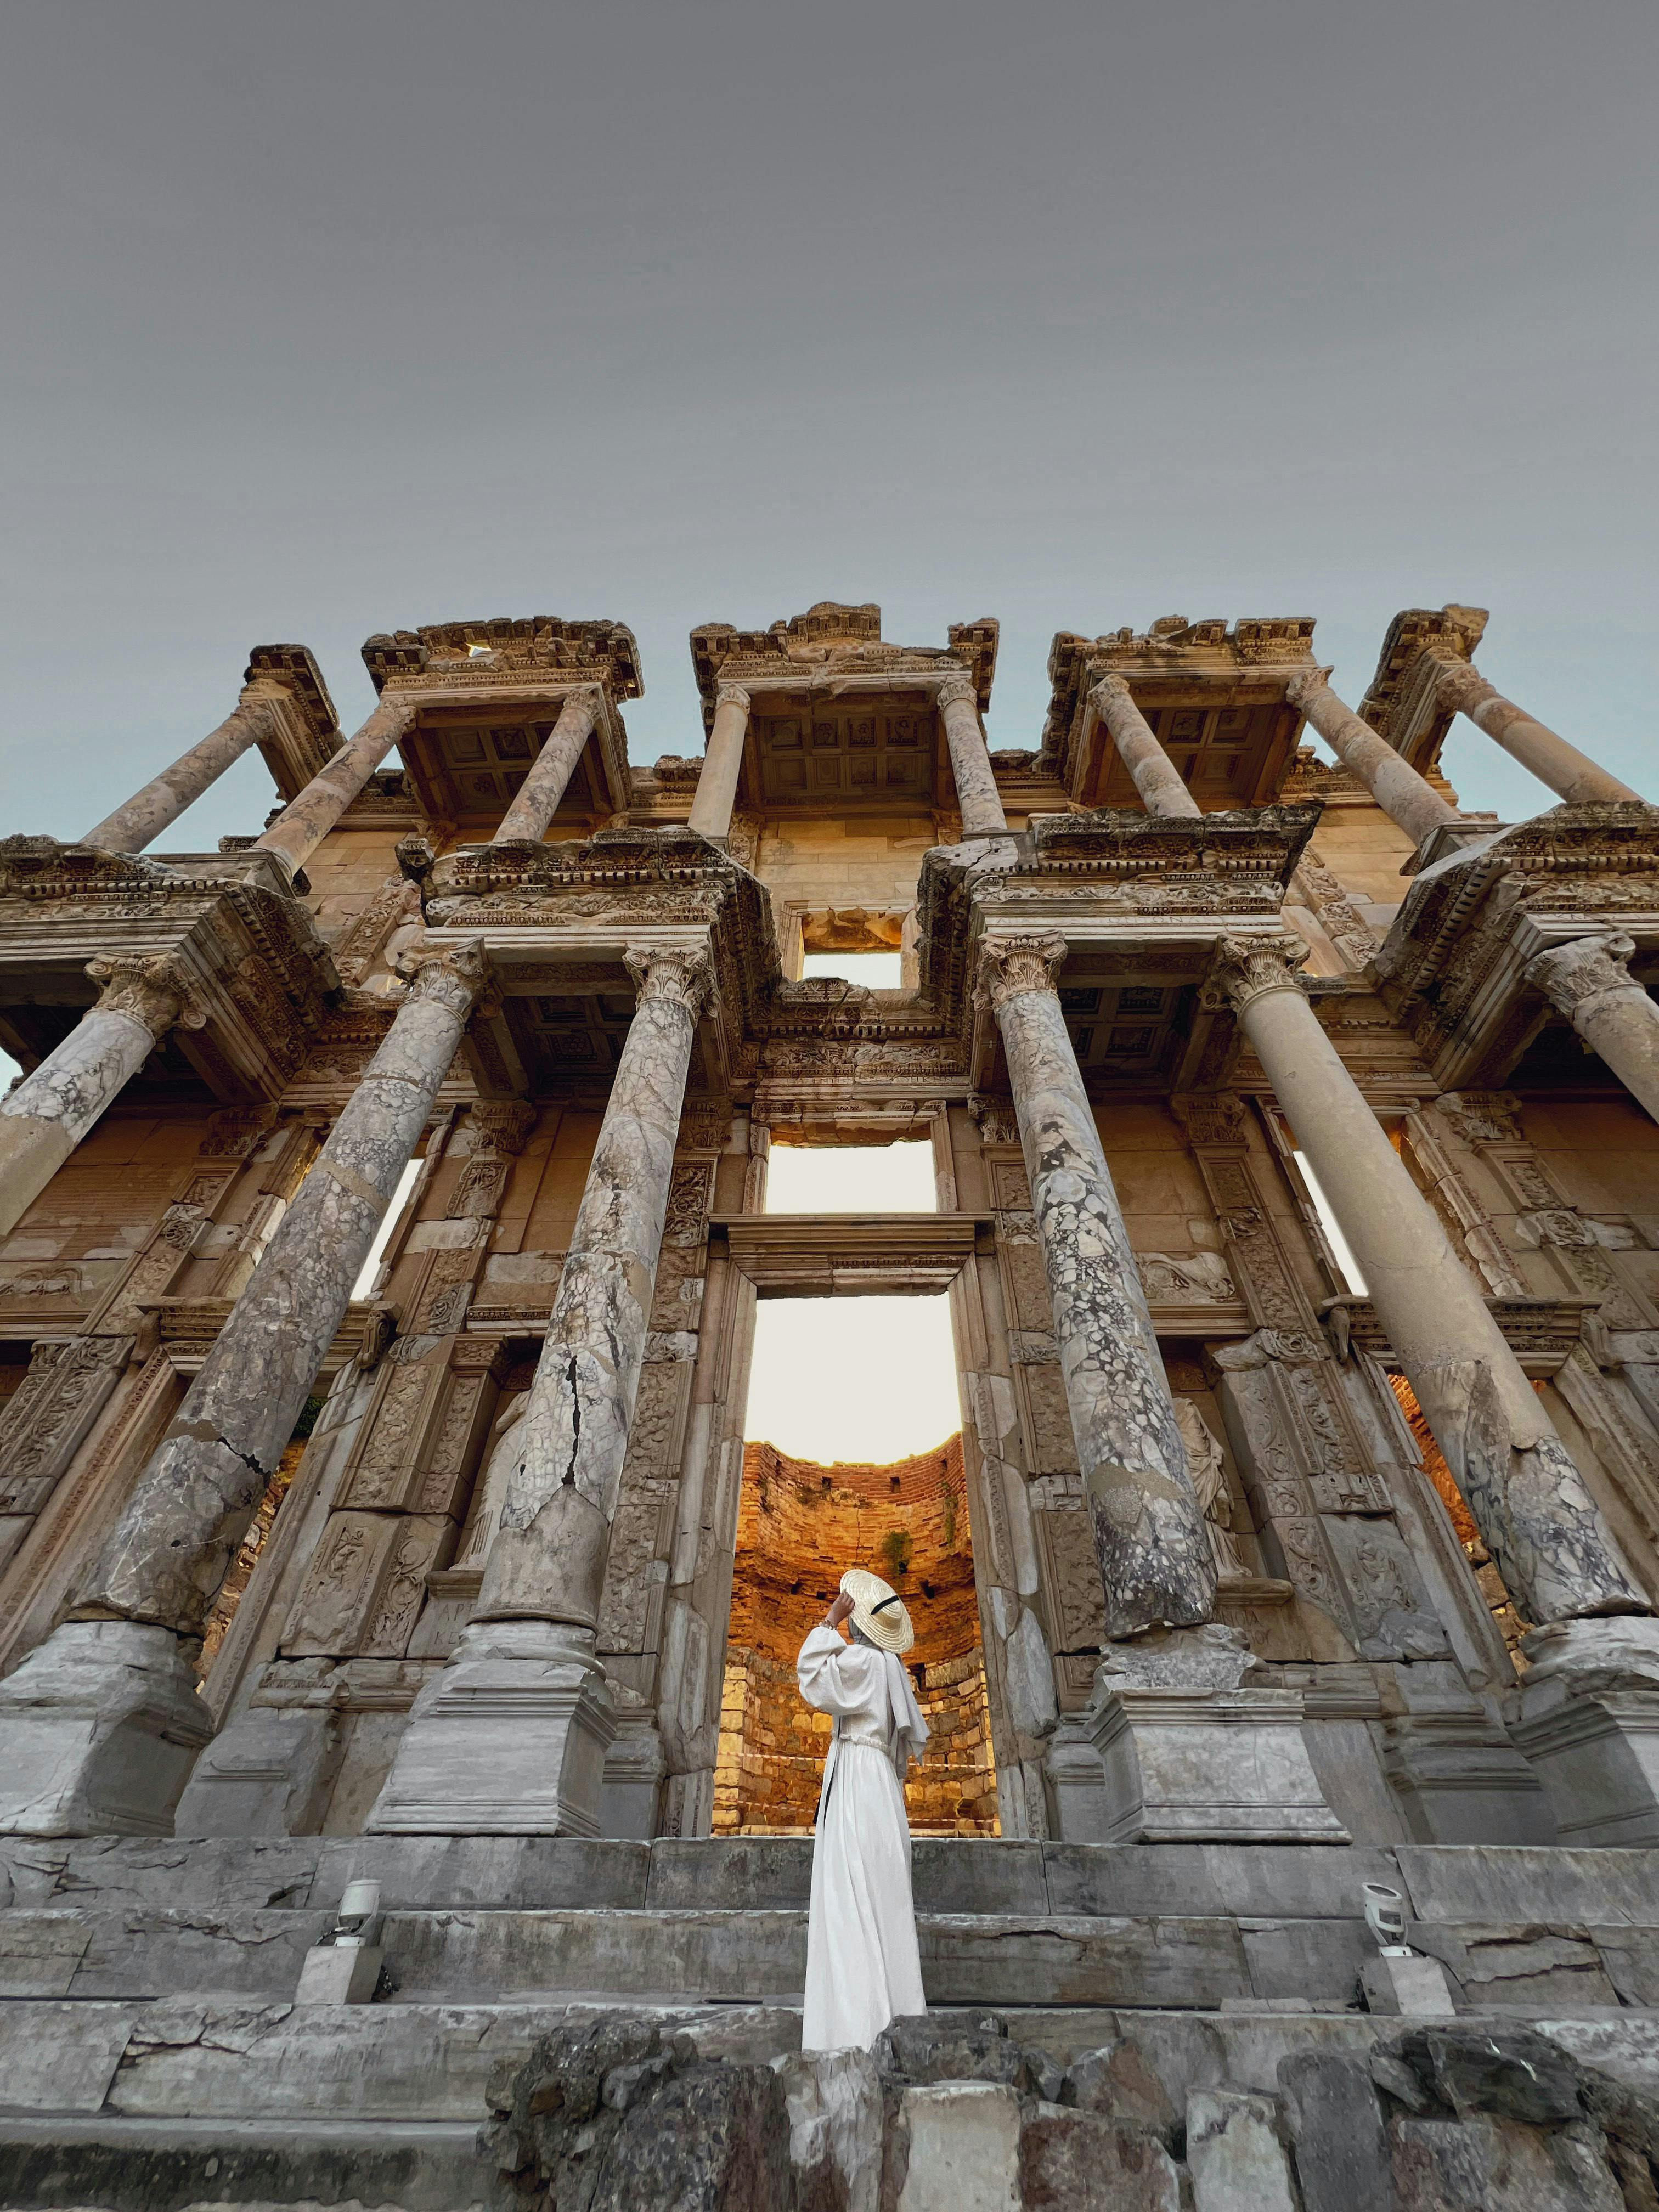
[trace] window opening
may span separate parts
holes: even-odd
[[[767,1213],[823,1213],[933,1212],[939,1210],[933,1146],[926,1141],[906,1141],[886,1146],[801,1146],[781,1143],[775,1138],[768,1168],[766,1209]]]
[[[888,952],[807,951],[803,958],[802,979],[832,977],[851,981],[874,989],[896,989],[902,988],[902,955],[898,951]]]
[[[1291,1156],[1304,1180],[1346,1289],[1356,1297],[1368,1296],[1367,1282],[1332,1206],[1306,1154],[1297,1150]]]

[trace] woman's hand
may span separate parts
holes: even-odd
[[[838,1630],[854,1611],[854,1600],[844,1592],[838,1592],[826,1617],[826,1626]]]

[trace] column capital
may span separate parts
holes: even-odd
[[[981,944],[976,988],[997,1014],[1009,998],[1021,992],[1055,993],[1058,975],[1069,950],[1064,936],[1057,933],[986,939]]]
[[[977,711],[978,699],[977,690],[973,680],[964,671],[951,671],[938,679],[935,690],[936,703],[940,712],[953,705],[969,705]]]
[[[1470,661],[1461,659],[1442,659],[1438,654],[1429,656],[1437,665],[1433,680],[1437,702],[1473,718],[1477,708],[1500,696]]]
[[[1108,702],[1115,702],[1127,700],[1133,704],[1133,696],[1127,681],[1118,673],[1108,672],[1098,678],[1091,686],[1088,694],[1089,700],[1103,717]]]
[[[714,982],[712,957],[707,945],[629,945],[624,949],[623,963],[636,982],[640,1006],[650,999],[683,1004],[696,1022],[713,1000]]]
[[[413,947],[398,957],[396,969],[408,981],[407,1002],[434,1001],[465,1019],[489,979],[489,963],[482,939],[473,938],[456,945],[428,948]]]
[[[741,684],[733,681],[723,680],[718,684],[715,694],[715,711],[728,707],[735,708],[746,715],[750,711],[752,704],[750,692]]]
[[[85,973],[102,987],[97,1009],[126,1015],[148,1029],[158,1042],[173,1028],[200,1029],[207,1019],[197,981],[182,962],[168,954],[148,959],[100,957],[87,963]]]
[[[1305,712],[1310,702],[1317,696],[1330,691],[1329,679],[1334,670],[1329,666],[1314,665],[1296,670],[1284,681],[1284,695],[1288,702]]]
[[[1526,964],[1526,980],[1545,994],[1559,1011],[1571,1017],[1587,1002],[1613,992],[1642,988],[1626,965],[1636,949],[1633,939],[1623,932],[1614,931],[1567,940],[1537,955]]]
[[[1303,994],[1303,981],[1298,971],[1310,956],[1310,947],[1303,940],[1290,936],[1267,937],[1222,936],[1217,939],[1213,957],[1200,994],[1206,1005],[1230,1004],[1237,1012],[1267,993],[1287,990]]]

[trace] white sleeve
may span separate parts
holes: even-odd
[[[808,1633],[798,1656],[798,1680],[802,1698],[815,1709],[837,1716],[850,1716],[870,1709],[874,1683],[872,1662],[881,1656],[847,1644],[837,1632],[819,1625]]]

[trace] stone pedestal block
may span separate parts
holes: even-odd
[[[295,2004],[368,2004],[371,2000],[379,1980],[385,1950],[379,1945],[315,1947],[306,1953],[294,2001]]]
[[[1370,2012],[1428,2017],[1454,2015],[1457,2008],[1445,1966],[1439,1960],[1415,1953],[1389,1950],[1364,1961],[1359,1974]]]
[[[1553,1807],[1561,1843],[1572,1847],[1659,1845],[1659,1621],[1626,1616],[1611,1620],[1558,1622],[1534,1632],[1522,1645],[1532,1668],[1510,1702],[1510,1733],[1540,1778]]]
[[[0,1832],[44,1837],[113,1832],[143,1835],[171,1834],[173,1811],[197,1756],[213,1729],[179,1638],[163,1627],[125,1620],[67,1621],[0,1686],[0,1738],[4,1747],[7,1800]]]
[[[1255,1843],[1347,1843],[1351,1837],[1326,1802],[1302,1737],[1303,1700],[1297,1692],[1243,1690],[1114,1690],[1091,1712],[1091,1737],[1103,1771],[1103,1820],[1097,1840],[1109,1843],[1232,1840]]]
[[[658,1832],[659,1802],[666,1765],[659,1731],[649,1713],[623,1711],[617,1714],[616,1732],[604,1764],[600,1809],[600,1834],[608,1838],[650,1842]]]
[[[391,1774],[366,1826],[368,1832],[599,1836],[604,1768],[617,1725],[591,1632],[573,1627],[527,1620],[471,1624],[448,1666],[416,1698]]]
[[[1392,1669],[1392,1698],[1403,1710],[1390,1715],[1385,1727],[1384,1768],[1414,1841],[1444,1844],[1521,1844],[1547,1845],[1557,1840],[1553,1814],[1540,1783],[1493,1714],[1465,1686],[1449,1664],[1431,1662]]]
[[[257,1703],[232,1718],[198,1759],[178,1807],[173,1832],[191,1838],[301,1835],[319,1832],[344,1749],[340,1716],[324,1691],[315,1706],[275,1708]]]

